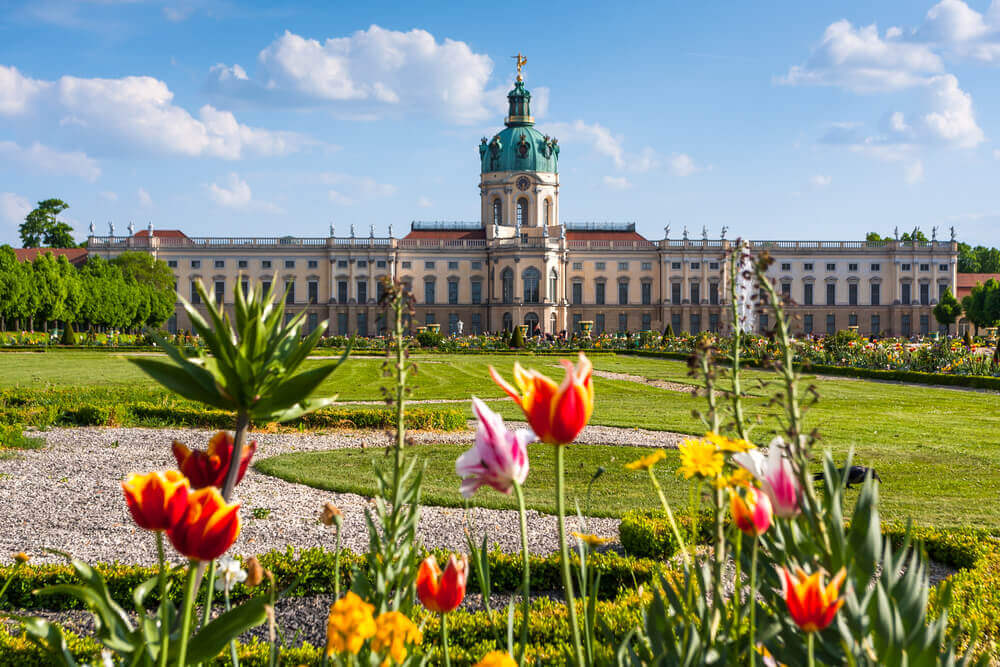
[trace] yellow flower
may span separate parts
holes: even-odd
[[[666,457],[666,453],[664,449],[659,449],[650,454],[624,465],[627,469],[636,471],[641,470],[648,470],[652,468],[654,464]]]
[[[686,439],[679,447],[681,458],[681,465],[677,472],[688,480],[696,475],[706,478],[713,478],[720,475],[723,467],[724,461],[722,453],[718,451],[713,443],[703,439]]]
[[[577,532],[573,532],[570,534],[593,548],[612,542],[613,538],[604,538],[591,534],[585,534]]]
[[[705,439],[713,443],[722,452],[743,453],[755,447],[753,444],[743,439],[731,439],[713,432],[709,432],[705,434]]]
[[[382,663],[383,667],[389,665],[389,657],[397,663],[402,663],[407,654],[406,645],[410,643],[420,643],[422,639],[422,634],[416,625],[404,614],[394,611],[383,613],[375,619],[375,630],[372,642],[372,650],[377,653],[388,653]]]
[[[487,654],[478,662],[473,667],[516,667],[517,663],[508,653],[496,650]]]
[[[331,656],[335,653],[349,652],[356,655],[361,649],[365,641],[376,634],[376,623],[373,617],[374,606],[365,602],[353,592],[348,592],[345,596],[332,605],[328,619],[327,638],[327,655]]]

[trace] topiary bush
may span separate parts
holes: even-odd
[[[678,545],[663,511],[634,510],[624,514],[619,525],[620,541],[627,554],[637,558],[668,559],[677,552]],[[696,535],[698,544],[711,540],[713,527],[711,517],[706,513],[699,516]],[[684,540],[689,540],[692,533],[692,521],[689,515],[674,516]]]
[[[67,322],[63,330],[60,341],[60,345],[73,346],[77,345],[77,338],[71,323]]]

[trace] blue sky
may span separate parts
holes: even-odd
[[[468,7],[429,3],[241,3],[218,0],[0,0],[0,242],[17,242],[17,225],[36,200],[64,198],[80,241],[92,219],[104,234],[111,219],[121,234],[130,220],[199,235],[325,235],[332,221],[343,234],[354,223],[361,234],[408,230],[409,220],[478,220],[478,141],[500,129],[517,51],[524,52],[538,129],[560,138],[561,220],[637,221],[640,232],[660,239],[664,225],[717,237],[724,224],[733,238],[860,239],[867,231],[937,227],[943,239],[954,224],[961,240],[1000,246],[1000,2],[787,2],[762,10],[749,3],[477,3]]]

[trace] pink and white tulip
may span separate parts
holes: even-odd
[[[801,486],[790,461],[783,451],[785,444],[780,436],[773,439],[769,445],[767,458],[756,448],[733,456],[733,461],[748,471],[760,481],[762,489],[770,500],[775,515],[784,518],[790,518],[800,513]]]
[[[470,498],[483,484],[510,495],[514,483],[523,484],[529,471],[527,444],[536,440],[536,435],[531,430],[523,429],[513,432],[507,429],[501,416],[489,409],[482,400],[473,397],[473,410],[478,422],[473,447],[461,455],[456,462],[456,473],[463,478],[460,490],[464,497]]]

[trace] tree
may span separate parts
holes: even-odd
[[[72,235],[72,228],[68,224],[57,219],[58,214],[70,207],[60,199],[50,199],[38,202],[38,206],[26,215],[24,222],[18,227],[24,247],[53,247],[58,248],[77,247]]]
[[[948,326],[955,323],[962,312],[962,306],[952,293],[950,287],[947,287],[938,304],[936,304],[933,310],[934,316],[941,325]]]
[[[981,246],[972,247],[965,243],[959,243],[958,273],[1000,273],[1000,249]]]
[[[137,327],[147,326],[158,327],[174,313],[176,298],[173,272],[166,263],[145,252],[127,251],[110,261],[119,268],[124,279],[144,288],[134,291],[134,298],[137,305],[135,317],[128,326]]]
[[[39,307],[36,314],[41,320],[46,331],[48,330],[48,321],[63,319],[65,315],[68,286],[60,271],[58,262],[51,252],[38,254],[32,263],[32,280],[37,290]]]
[[[5,330],[12,320],[20,319],[24,315],[21,311],[24,305],[24,298],[27,287],[22,267],[10,245],[2,245],[0,249],[0,328]]]
[[[996,326],[1000,320],[1000,283],[995,279],[990,279],[985,284],[979,283],[973,287],[969,295],[963,298],[962,305],[967,317],[974,325],[978,334],[978,328]]]
[[[888,242],[893,240],[892,238],[887,236],[885,237],[880,236],[877,232],[869,232],[866,236],[866,242],[871,243],[875,243]]]

